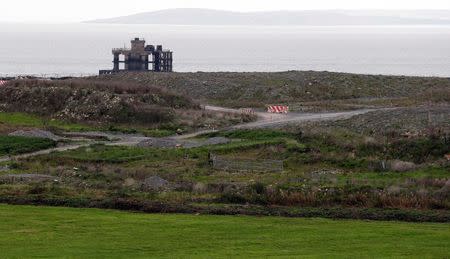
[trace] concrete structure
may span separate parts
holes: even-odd
[[[112,50],[113,57],[113,63],[114,65],[112,70],[100,70],[99,74],[110,74],[122,71],[143,71],[166,72],[172,72],[173,54],[170,50],[163,50],[162,45],[145,45],[145,39],[136,38],[131,41],[131,48],[116,48]],[[120,69],[120,63],[124,63],[124,68]],[[121,55],[124,57],[121,61]]]

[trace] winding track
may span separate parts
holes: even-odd
[[[335,120],[346,119],[373,111],[380,110],[388,110],[388,108],[383,108],[381,109],[365,109],[342,112],[314,113],[300,113],[278,114],[272,114],[264,112],[256,112],[258,120],[254,122],[239,124],[224,129],[245,129],[266,128],[277,127],[292,123],[311,121]],[[121,134],[115,134],[100,132],[93,132],[89,133],[73,133],[73,134],[78,136],[82,135],[89,136],[100,136],[110,140],[109,142],[101,141],[88,141],[85,143],[68,145],[39,151],[15,156],[1,157],[0,162],[5,162],[18,159],[27,158],[40,155],[48,154],[52,152],[59,152],[77,149],[82,147],[86,147],[93,144],[98,143],[114,146],[135,146],[142,141],[150,139],[146,137],[137,135]],[[207,105],[202,107],[206,110],[222,112],[236,113],[240,113],[241,110]],[[186,139],[195,137],[199,135],[219,131],[217,130],[202,130],[193,133],[177,136],[173,136],[174,139]],[[71,133],[67,133],[66,135],[70,135]]]
[[[383,110],[389,110],[395,108],[381,108],[377,109],[363,109],[341,112],[308,113],[293,112],[286,114],[275,114],[264,112],[256,112],[258,120],[254,122],[235,125],[229,128],[232,129],[245,129],[264,128],[268,128],[273,127],[282,126],[286,124],[310,121],[317,121],[336,120],[347,119],[357,115],[359,115],[374,111]],[[230,112],[239,113],[240,111],[235,109],[225,108],[214,106],[203,106],[206,110],[226,112]]]

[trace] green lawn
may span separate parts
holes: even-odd
[[[393,257],[444,258],[450,256],[450,224],[390,222],[266,217],[228,216],[205,216],[166,214],[143,214],[104,210],[0,205],[0,249],[2,258],[44,257],[76,257],[81,258],[92,257],[103,258],[120,257],[125,258],[148,257],[166,258],[187,257],[215,258],[220,257],[325,257],[329,258],[344,257],[348,258],[361,257]]]

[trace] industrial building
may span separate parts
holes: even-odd
[[[117,73],[121,71],[138,71],[169,72],[173,72],[173,53],[169,50],[163,50],[162,45],[145,45],[145,39],[136,38],[131,41],[131,48],[115,48],[112,50],[113,58],[113,70],[99,70],[100,75]],[[123,68],[119,67],[122,62],[124,64]]]

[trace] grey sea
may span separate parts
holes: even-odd
[[[110,69],[112,65],[111,48],[128,46],[131,38],[142,37],[150,44],[161,44],[174,51],[174,70],[180,72],[213,71],[272,71],[305,70],[347,72],[353,73],[450,77],[450,26],[339,26],[259,27],[237,26],[184,26],[162,25],[118,25],[96,24],[23,24],[1,23],[0,28],[0,76],[8,76],[29,74],[43,76],[73,76],[97,74],[99,69]]]

